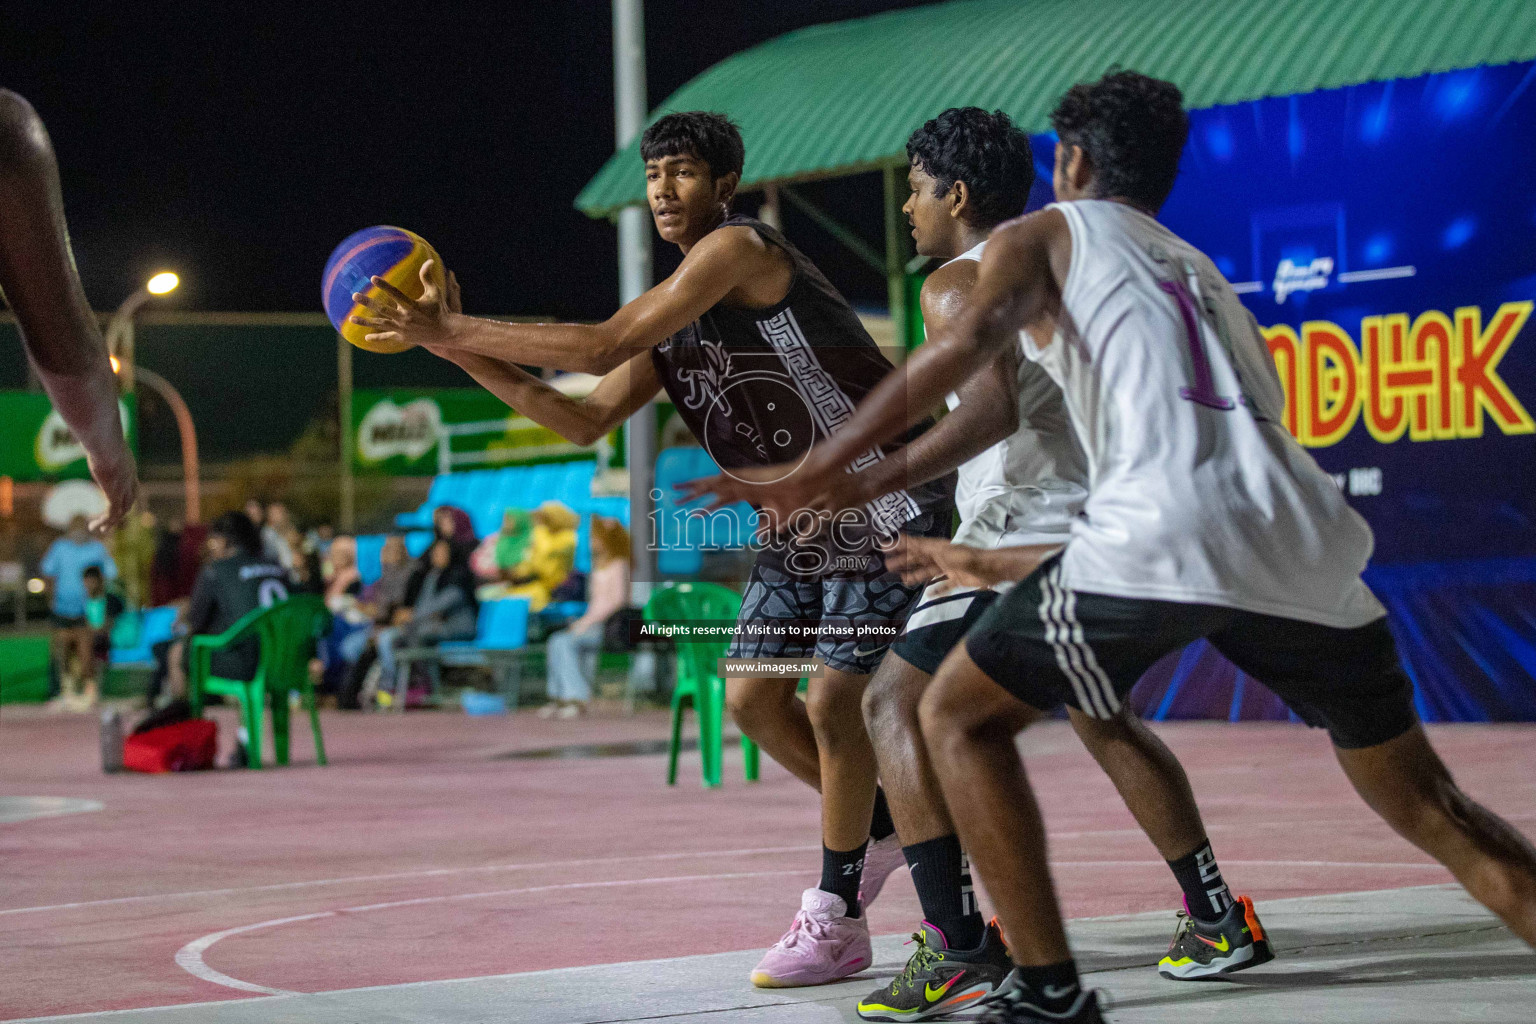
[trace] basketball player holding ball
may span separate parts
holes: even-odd
[[[675,273],[600,324],[515,324],[468,318],[455,311],[441,289],[431,289],[417,302],[373,279],[386,297],[352,296],[373,312],[352,321],[373,329],[370,343],[417,343],[456,363],[518,411],[580,445],[592,444],[664,390],[711,456],[728,472],[797,459],[851,416],[857,403],[892,369],[845,300],[815,267],[773,227],[730,211],[745,156],[736,125],[717,113],[668,114],[647,130],[642,141],[649,203],[658,232],[685,254]],[[784,987],[832,982],[871,966],[868,928],[861,911],[903,857],[876,785],[876,764],[860,713],[865,685],[922,589],[888,573],[873,539],[898,533],[948,537],[953,506],[953,472],[920,487],[896,487],[865,505],[830,538],[765,546],[751,571],[729,657],[818,658],[826,667],[800,703],[794,677],[729,678],[726,699],[741,729],[788,770],[822,793],[823,873],[819,887],[807,890],[791,928],[751,974],[757,986]],[[565,397],[513,364],[602,374],[602,381],[585,400]],[[851,461],[861,468],[909,445],[918,459],[931,420],[923,419],[888,446],[871,448]],[[747,625],[809,625],[808,636],[778,629],[766,636],[742,629]],[[829,635],[830,622],[855,628],[852,635]]]
[[[0,291],[14,313],[27,355],[55,408],[85,449],[91,474],[109,501],[108,510],[91,523],[93,531],[104,534],[120,521],[137,498],[138,485],[135,461],[126,443],[119,412],[117,384],[99,328],[83,293],[68,242],[56,159],[43,123],[28,102],[16,93],[0,89]]]

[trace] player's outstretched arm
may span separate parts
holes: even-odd
[[[993,232],[980,265],[976,285],[947,330],[930,332],[930,339],[861,401],[853,417],[826,440],[814,447],[800,467],[787,480],[781,471],[763,476],[772,485],[755,483],[748,472],[690,481],[679,489],[689,498],[713,493],[711,508],[742,499],[773,510],[781,523],[791,522],[796,508],[826,508],[826,494],[841,488],[845,468],[869,448],[886,443],[926,415],[981,368],[1018,343],[1018,330],[1051,309],[1070,260],[1071,237],[1062,213],[1049,209],[1005,224]]]
[[[918,486],[945,475],[1018,430],[1017,376],[1019,359],[1017,346],[1009,345],[955,390],[960,404],[941,418],[936,426],[882,460],[852,475],[836,491],[847,485],[853,499],[839,502],[845,507],[863,504],[893,490]],[[938,337],[952,330],[978,279],[978,263],[967,260],[948,264],[928,276],[920,297],[924,322],[931,337]]]
[[[694,245],[673,274],[620,309],[613,317],[599,324],[570,324],[510,323],[464,316],[450,311],[441,290],[429,283],[430,262],[420,270],[428,292],[414,302],[379,277],[372,280],[388,297],[379,301],[358,293],[353,299],[371,309],[372,316],[351,318],[353,323],[375,329],[368,340],[389,340],[482,355],[513,363],[600,374],[608,372],[687,326],[748,279],[769,269],[780,269],[779,258],[752,229],[742,226],[716,229]]]
[[[991,587],[1003,582],[1022,580],[1031,574],[1047,559],[1061,550],[1062,545],[1050,544],[987,549],[980,549],[939,539],[900,535],[886,556],[886,565],[911,585],[919,585],[942,576],[953,585],[980,588]]]
[[[595,389],[582,400],[567,396],[516,365],[471,352],[433,348],[434,352],[460,366],[484,387],[516,411],[578,445],[589,446],[612,430],[660,392],[661,385],[649,352],[641,352],[619,367],[605,374]]]
[[[99,329],[84,295],[69,247],[56,162],[45,128],[27,101],[15,93],[0,89],[0,289],[15,315],[26,350],[50,399],[86,451],[91,472],[109,500],[109,510],[91,525],[99,533],[120,521],[136,499],[138,486],[135,462],[125,440],[119,413],[117,385]]]
[[[1019,329],[1045,312],[1058,291],[1052,267],[1061,262],[1062,246],[1070,258],[1070,235],[1063,215],[1051,209],[1023,217],[1000,227],[991,236],[979,268],[977,284],[949,330],[935,334],[861,402],[852,420],[813,451],[806,468],[813,474],[829,477],[870,447],[890,441],[925,416],[973,374],[1010,346],[1017,346]]]

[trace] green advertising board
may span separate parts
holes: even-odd
[[[479,389],[360,389],[354,392],[352,406],[353,469],[360,474],[409,475],[433,475],[440,471],[440,444],[447,436],[453,455],[452,470],[590,456],[593,449],[578,446],[515,412],[490,393]],[[623,451],[619,430],[605,438],[609,454]],[[464,432],[465,425],[476,425],[472,432]],[[603,443],[597,446],[602,457]]]
[[[44,393],[18,390],[0,390],[0,475],[22,482],[85,478],[89,476],[84,450]],[[136,420],[136,402],[131,394],[120,399],[119,406],[130,448],[137,449]]]

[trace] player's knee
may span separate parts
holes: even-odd
[[[936,757],[953,750],[955,746],[977,736],[988,724],[990,717],[987,711],[987,702],[975,700],[974,688],[966,681],[941,672],[926,689],[918,704],[919,728],[932,756]]]
[[[34,165],[40,158],[46,158],[51,151],[43,123],[27,100],[11,90],[0,89],[0,167],[11,168]]]
[[[782,687],[772,688],[763,685],[761,680],[734,679],[727,682],[726,693],[726,706],[737,726],[750,736],[775,717],[783,700],[783,694],[778,692]]]
[[[862,697],[865,687],[862,679],[856,684],[829,677],[817,681],[807,694],[806,709],[819,744],[836,743],[864,730],[861,708]]]
[[[918,685],[914,685],[915,672],[897,672],[879,671],[864,690],[862,701],[862,711],[865,724],[872,736],[880,732],[892,729],[915,728],[917,723],[917,709],[927,676],[917,678]]]

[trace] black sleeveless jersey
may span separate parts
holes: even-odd
[[[792,463],[851,418],[858,403],[893,370],[848,303],[815,266],[776,229],[754,218],[731,216],[720,227],[748,226],[791,259],[793,279],[785,298],[774,306],[751,310],[720,303],[652,350],[653,361],[664,387],[684,421],[722,469]],[[891,531],[908,521],[936,514],[947,524],[954,493],[955,473],[929,483],[888,494],[869,504],[876,525]],[[907,432],[898,442],[863,453],[850,468],[857,470],[878,461],[934,424],[930,417]]]

